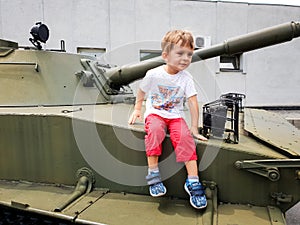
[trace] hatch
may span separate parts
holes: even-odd
[[[9,48],[16,49],[18,48],[18,43],[16,42],[6,40],[0,39],[0,47],[1,49],[3,48],[7,48],[5,49]]]
[[[18,43],[16,42],[0,39],[0,57],[4,57],[11,53],[13,50],[18,48]]]
[[[257,109],[253,109],[247,108],[244,115],[245,123],[244,127],[246,131],[253,135],[257,138],[261,140],[294,157],[300,156],[300,130],[298,129],[277,113],[271,112],[265,110]]]

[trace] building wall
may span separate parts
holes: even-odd
[[[212,44],[217,44],[228,38],[282,23],[299,20],[300,7],[292,6],[234,3],[218,1],[141,0],[9,0],[0,0],[0,38],[16,41],[22,46],[30,46],[29,37],[29,31],[35,22],[42,21],[50,28],[50,37],[45,47],[49,49],[60,48],[60,39],[66,40],[66,50],[70,52],[76,52],[78,47],[105,48],[107,52],[102,60],[108,63],[120,65],[139,61],[139,49],[160,50],[160,41],[165,32],[174,28],[181,28],[191,30],[195,35],[210,36]],[[300,37],[291,42],[254,51],[244,54],[244,72],[219,72],[219,57],[193,64],[189,69],[193,74],[199,94],[199,101],[204,103],[214,100],[224,93],[231,92],[246,93],[246,106],[300,106],[300,65],[298,61],[300,57]],[[131,86],[136,89],[137,83]]]

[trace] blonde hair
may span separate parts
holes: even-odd
[[[173,46],[177,44],[181,41],[180,46],[183,47],[190,47],[188,48],[194,49],[194,41],[192,33],[188,31],[182,30],[172,30],[168,32],[167,32],[163,38],[161,43],[162,51],[165,52],[170,52],[171,49],[172,51]]]

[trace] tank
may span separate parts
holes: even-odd
[[[237,224],[241,225],[258,224],[286,224],[285,212],[300,201],[300,131],[277,114],[266,110],[244,107],[243,102],[246,96],[240,93],[225,93],[220,98],[201,106],[202,122],[199,126],[199,131],[210,139],[206,142],[196,141],[200,178],[205,187],[208,203],[207,209],[195,211],[189,204],[188,197],[183,188],[186,173],[183,165],[176,163],[169,137],[163,142],[164,151],[159,163],[164,182],[168,189],[167,197],[153,198],[149,196],[145,178],[147,171],[147,164],[144,149],[144,134],[143,123],[127,125],[128,118],[133,109],[135,97],[129,84],[145,76],[146,71],[164,63],[160,57],[133,64],[114,67],[101,64],[95,57],[66,53],[63,42],[60,50],[43,50],[40,42],[46,43],[49,35],[47,26],[38,22],[31,30],[33,47],[19,47],[17,42],[0,40],[0,191],[0,210],[9,212],[0,214],[8,224],[36,224],[69,224],[207,224],[214,225]],[[193,62],[220,56],[242,53],[289,41],[300,36],[300,22],[290,22],[233,38],[216,45],[194,51]],[[17,218],[17,222],[8,223],[12,217]],[[189,121],[187,108],[186,113]]]

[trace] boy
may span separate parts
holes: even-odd
[[[174,30],[168,32],[163,38],[161,45],[162,47],[162,57],[167,64],[148,71],[141,83],[137,93],[134,110],[128,121],[129,124],[134,124],[137,118],[142,120],[141,109],[144,98],[147,92],[146,110],[144,115],[145,121],[145,129],[146,133],[145,140],[146,152],[148,164],[148,174],[146,178],[151,196],[156,197],[166,194],[166,189],[161,180],[158,165],[158,159],[162,151],[162,142],[165,137],[167,128],[169,130],[170,138],[176,154],[176,161],[185,163],[187,171],[188,177],[183,187],[190,196],[190,202],[193,207],[198,209],[205,208],[207,203],[203,188],[199,180],[197,162],[196,148],[193,136],[200,140],[206,141],[207,139],[198,133],[198,126],[199,112],[197,99],[197,95],[191,75],[185,69],[190,65],[194,48],[193,35],[189,32],[181,30]],[[187,124],[183,118],[183,100],[185,96],[188,101],[191,117],[191,126],[189,131]]]

